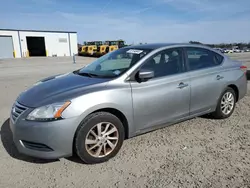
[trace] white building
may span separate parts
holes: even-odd
[[[7,58],[18,58],[22,57],[43,56],[72,56],[73,54],[77,54],[78,49],[77,48],[77,32],[61,31],[50,31],[28,30],[20,30],[4,29],[0,29],[0,59]]]

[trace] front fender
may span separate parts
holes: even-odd
[[[100,110],[106,108],[112,108],[117,110],[121,112],[126,118],[128,123],[129,129],[129,135],[132,135],[135,130],[135,128],[133,125],[133,109],[131,93],[130,85],[127,87],[118,88],[114,89],[114,88],[96,92],[86,94],[76,98],[72,100],[72,102],[70,106],[64,111],[62,115],[64,118],[68,118],[77,117],[77,121],[78,125],[90,114],[98,110]]]

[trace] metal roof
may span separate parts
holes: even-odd
[[[75,31],[62,31],[48,30],[30,30],[26,29],[28,30],[22,29],[0,29],[0,31],[17,31],[32,32],[42,32],[57,33],[78,33]]]

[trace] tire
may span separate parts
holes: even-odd
[[[225,91],[223,92],[218,101],[217,108],[216,106],[216,111],[212,113],[211,112],[211,117],[215,119],[224,119],[230,117],[234,111],[236,103],[236,96],[235,92],[232,88],[228,87],[227,87]],[[224,101],[223,97],[227,94],[231,94],[233,99],[232,98],[233,102],[232,101],[233,106],[229,113],[227,113],[223,112],[222,107],[221,108],[222,104],[223,100]]]
[[[119,151],[123,143],[125,134],[123,125],[119,119],[114,115],[110,113],[106,112],[96,112],[86,117],[79,127],[76,133],[75,140],[75,151],[78,156],[81,160],[87,164],[91,164],[100,163],[107,161],[115,156]],[[101,137],[98,137],[98,132],[104,132],[108,126],[106,133],[109,133],[115,130],[116,131],[108,135],[110,136],[105,135]],[[97,154],[99,150],[97,149],[101,149],[100,154]],[[95,148],[91,150],[92,146]],[[99,127],[101,127],[99,130],[102,131],[98,131]]]
[[[109,47],[107,47],[105,51],[107,52],[105,53],[109,53]]]

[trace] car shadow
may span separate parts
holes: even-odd
[[[65,158],[65,159],[75,163],[87,165],[89,164],[84,163],[75,153],[73,156]]]
[[[1,140],[4,147],[8,154],[13,158],[24,161],[26,162],[39,164],[48,163],[59,161],[60,160],[47,160],[30,157],[19,153],[13,141],[13,136],[9,126],[9,123],[10,119],[7,119],[1,127],[1,133],[0,131],[1,136]]]
[[[210,115],[212,114],[206,114],[204,115],[198,116],[199,118],[206,119],[215,120],[219,120],[214,118]]]

